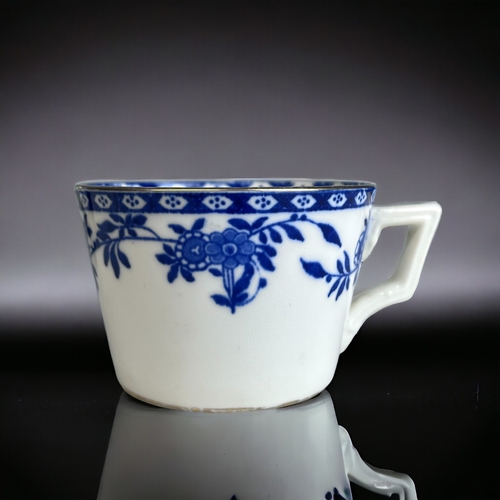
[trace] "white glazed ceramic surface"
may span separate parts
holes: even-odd
[[[98,289],[103,316],[118,380],[127,393],[158,406],[206,411],[268,408],[298,403],[322,391],[332,380],[339,356],[368,316],[388,305],[408,299],[414,291],[440,215],[440,207],[435,203],[372,208],[375,187],[368,183],[293,181],[291,186],[265,181],[259,183],[220,181],[191,183],[178,181],[175,185],[166,182],[130,183],[79,183],[77,191]],[[351,306],[353,290],[361,262],[374,246],[382,228],[389,225],[410,225],[410,232],[400,263],[392,279],[357,296]]]
[[[388,471],[378,471],[364,463],[353,446],[345,429],[338,426],[332,401],[326,390],[316,398],[292,407],[254,412],[225,413],[221,414],[182,412],[152,407],[136,401],[125,394],[121,397],[116,413],[100,484],[98,500],[118,499],[181,499],[200,498],[215,500],[259,500],[269,498],[280,500],[351,500],[349,479],[364,487],[389,496],[397,492],[402,500],[416,500],[415,488],[409,476]]]

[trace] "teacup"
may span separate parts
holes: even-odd
[[[332,380],[339,357],[367,317],[384,307],[410,298],[416,287],[430,243],[440,219],[441,208],[436,202],[374,207],[375,185],[369,182],[294,180],[146,181],[98,181],[77,183],[76,189],[115,370],[122,388],[134,397],[159,406],[204,411],[259,409],[284,406],[303,401],[321,392]],[[384,226],[409,225],[408,235],[399,264],[391,279],[352,297],[362,261],[370,254]]]
[[[350,480],[369,490],[389,496],[396,492],[401,499],[416,500],[415,485],[408,475],[372,468],[363,461],[354,447],[346,430],[338,425],[332,400],[328,392],[324,391],[315,398],[291,407],[253,412],[224,413],[220,414],[184,412],[152,407],[122,394],[116,412],[100,484],[98,500],[119,499],[188,499],[201,497],[212,500],[258,500],[267,498],[287,500],[351,500]]]

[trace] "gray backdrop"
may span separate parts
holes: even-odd
[[[71,326],[100,321],[97,298],[73,190],[74,182],[88,179],[262,177],[348,178],[375,181],[378,185],[377,203],[436,200],[443,205],[443,217],[414,299],[377,314],[379,324],[495,312],[500,295],[499,230],[499,105],[495,17],[486,4],[361,4],[319,3],[259,5],[248,2],[162,5],[117,3],[22,4],[4,1],[1,6],[0,147],[0,326],[44,327],[48,325]],[[361,287],[386,277],[397,262],[405,231],[389,229],[361,273]]]

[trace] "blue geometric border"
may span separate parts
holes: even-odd
[[[229,190],[175,191],[148,192],[128,190],[121,192],[117,190],[87,190],[79,186],[76,191],[80,209],[84,211],[115,213],[160,213],[199,214],[216,213],[237,214],[313,212],[350,209],[371,205],[375,199],[375,187],[366,186],[361,188],[300,190],[296,188],[292,190],[268,189],[260,191],[239,191],[233,192]]]

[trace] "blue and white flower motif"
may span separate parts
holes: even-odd
[[[278,202],[273,196],[269,195],[257,195],[249,198],[247,203],[253,208],[262,211],[266,211],[272,209]]]
[[[80,202],[83,208],[87,208],[89,204],[89,199],[86,194],[83,193],[79,193],[79,196]]]
[[[209,241],[209,237],[206,235],[198,231],[185,231],[178,240],[178,242],[175,247],[175,254],[182,266],[188,267],[192,271],[200,271],[206,269],[209,264],[207,258],[207,254],[205,247]]]
[[[181,210],[189,203],[186,199],[181,196],[175,195],[165,195],[159,200],[159,204],[165,208],[171,210]]]
[[[94,199],[95,203],[102,209],[106,209],[110,207],[112,203],[111,199],[106,195],[104,194],[97,194]]]
[[[143,208],[146,204],[146,201],[141,197],[137,195],[125,195],[122,200],[123,205],[125,205],[128,209],[135,210],[139,210]]]
[[[357,205],[361,205],[366,201],[367,197],[366,191],[364,190],[362,190],[358,192],[355,198]]]
[[[311,207],[316,203],[316,199],[311,195],[296,195],[291,201],[291,203],[300,209],[307,209]]]
[[[347,199],[347,197],[342,193],[336,193],[338,194],[333,194],[328,200],[328,202],[331,206],[335,208],[342,207],[345,203]]]
[[[232,204],[232,200],[225,196],[219,195],[209,195],[204,198],[203,203],[207,207],[212,210],[224,210],[228,208]]]
[[[255,250],[255,244],[248,239],[248,233],[234,230],[236,229],[228,228],[223,233],[217,232],[212,233],[210,237],[210,242],[206,245],[205,250],[209,257],[211,264],[221,264],[223,268],[229,269],[233,269],[240,265],[248,264]]]

